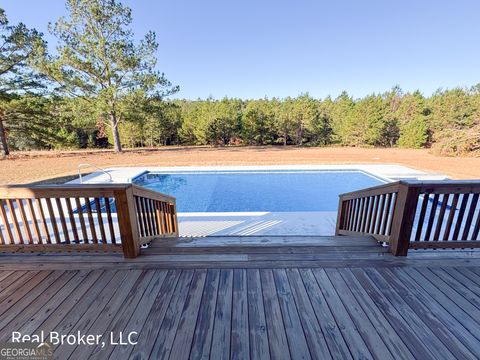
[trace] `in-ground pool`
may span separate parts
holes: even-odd
[[[338,206],[338,195],[347,192],[381,184],[386,182],[363,171],[293,171],[215,171],[164,173],[148,172],[134,179],[134,183],[173,196],[177,198],[177,212],[192,212],[297,212],[336,211]]]

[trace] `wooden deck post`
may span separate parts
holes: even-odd
[[[173,204],[173,212],[172,217],[173,215],[174,234],[175,237],[179,237],[178,219],[177,216],[176,201],[174,201]]]
[[[343,204],[344,204],[343,199],[343,198],[340,194],[339,196],[339,200],[337,214],[336,226],[335,233],[336,236],[339,236],[340,234],[339,232],[341,228],[343,228],[344,221],[345,211]]]
[[[131,186],[130,186],[123,190],[115,190],[114,193],[117,212],[118,222],[120,230],[121,240],[124,256],[126,258],[134,258],[138,256],[140,252],[140,243],[137,225],[137,221],[133,191]]]
[[[421,188],[404,183],[400,183],[395,206],[392,222],[390,239],[389,244],[391,253],[395,256],[407,256],[414,220],[418,199],[420,193],[420,189]]]

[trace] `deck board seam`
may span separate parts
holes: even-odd
[[[61,286],[52,294],[51,293],[51,298],[60,292],[63,288],[69,284],[69,283],[80,271],[61,271],[61,274],[46,288],[33,299],[18,311],[24,316],[25,309],[26,309],[46,292],[54,286],[56,281],[62,277],[66,275],[70,275],[67,281]],[[4,320],[3,313],[0,319],[0,332],[5,328],[9,326],[13,321],[18,321],[17,315],[2,326],[1,324]],[[28,319],[24,320],[28,322]]]
[[[429,269],[431,268],[427,268],[429,274],[440,282],[444,286],[438,287],[435,283],[434,286],[436,287],[450,299],[460,307],[466,311],[463,307],[458,304],[451,296],[452,296],[460,300],[466,301],[465,305],[468,305],[476,314],[477,312],[477,317],[473,316],[472,318],[478,325],[480,328],[480,309],[472,303],[456,289],[449,284],[436,274]],[[450,296],[444,292],[449,289],[451,293]],[[421,274],[425,276],[425,272]],[[430,280],[427,276],[426,279]]]
[[[431,313],[431,308],[422,303],[415,297],[410,300],[408,297],[403,296],[399,288],[395,286],[379,271],[375,268],[374,272],[384,280],[393,290],[409,307],[420,319],[426,328],[430,329],[433,334],[438,340],[440,343],[445,344],[445,346],[453,356],[458,357],[475,359],[474,355],[471,352],[455,334],[455,331],[451,330],[444,322],[439,319],[440,315],[436,316]],[[414,289],[408,289],[411,291]],[[461,355],[457,353],[459,351]]]
[[[427,291],[419,284],[412,279],[408,274],[402,271],[397,271],[396,274],[397,278],[404,284],[410,284],[414,286],[421,295],[422,298],[425,299],[432,308],[436,308],[436,312],[439,319],[449,331],[452,323],[455,324],[463,329],[462,333],[469,338],[468,340],[468,344],[472,344],[470,348],[465,340],[460,339],[457,332],[450,331],[461,342],[472,352],[478,352],[480,348],[480,340],[472,334],[462,321],[457,318],[450,307],[446,307],[435,297]],[[389,269],[385,271],[391,273],[393,272]],[[399,278],[400,274],[401,278]]]
[[[332,277],[329,273],[330,271],[326,270],[325,272],[338,296],[344,307],[352,322],[358,330],[360,336],[371,353],[374,354],[375,352],[370,343],[369,339],[365,336],[364,332],[359,329],[360,327],[355,319],[353,314],[345,300],[343,298],[346,296],[342,296]],[[348,292],[348,296],[351,296],[359,309],[367,320],[369,322],[370,326],[380,339],[387,352],[393,359],[394,355],[388,347],[383,341],[380,334],[376,330],[374,325],[371,320],[367,315],[357,300],[350,289],[348,287],[340,273],[338,278],[345,283],[346,289]],[[328,270],[338,271],[338,269],[330,269]],[[381,358],[385,358],[383,355]]]
[[[358,270],[364,270],[362,269],[351,269],[352,274],[367,292],[373,302],[380,305],[385,304],[389,306],[390,303],[388,299],[376,285],[370,281],[366,274],[360,274]],[[398,309],[394,308],[390,309],[391,314],[395,314],[395,317],[389,316],[388,311],[382,306],[378,307],[392,327],[402,331],[401,338],[406,334],[410,335],[416,334],[408,323],[401,314]],[[414,356],[424,358],[435,359],[435,357],[432,353],[429,348],[427,348],[423,342],[419,340],[417,336],[410,338],[416,343],[416,348],[413,348],[413,344],[409,341],[405,343]],[[419,351],[420,349],[422,353],[420,356]],[[372,296],[379,297],[376,299]],[[366,290],[370,287],[370,291]],[[398,320],[398,324],[394,323]],[[363,281],[361,277],[364,277]]]
[[[351,359],[355,358],[354,357],[350,349],[344,336],[341,331],[331,310],[329,305],[326,300],[324,295],[321,291],[318,284],[317,280],[314,275],[312,269],[301,269],[303,270],[298,272],[301,276],[302,283],[305,289],[310,302],[314,310],[315,315],[318,322],[321,326],[322,321],[318,316],[319,310],[318,312],[312,301],[312,296],[311,291],[308,291],[308,288],[305,282],[305,275],[301,272],[307,272],[311,274],[311,278],[314,282],[313,285],[316,289],[317,296],[321,299],[322,304],[328,309],[327,315],[332,319],[335,324],[335,328],[338,334],[342,340],[342,348],[344,344],[345,349],[346,348]],[[330,343],[326,338],[327,345],[331,353],[334,353]],[[336,346],[338,344],[335,342]]]
[[[137,304],[132,304],[132,306],[137,305],[140,303],[143,297],[149,288],[150,284],[155,281],[155,270],[146,270],[141,273],[146,273],[150,272],[153,274],[139,297]],[[118,313],[122,315],[121,318],[123,318],[125,323],[119,331],[124,331],[130,320],[136,311],[132,310],[130,316],[126,318],[122,316],[126,313],[124,311]],[[125,306],[125,305],[129,300],[128,295],[118,310],[122,310]],[[109,352],[103,354],[107,359],[114,350],[112,347]],[[91,351],[91,356],[96,354],[102,350],[97,350],[97,347]],[[111,323],[117,320],[115,316],[114,316]],[[106,333],[107,329],[103,334],[103,337]],[[139,277],[142,278],[142,276]],[[134,287],[135,289],[135,284]]]
[[[425,323],[425,319],[419,315],[417,313],[408,302],[404,300],[392,286],[381,277],[375,269],[367,269],[365,272],[371,281],[375,283],[375,281],[372,276],[376,275],[381,281],[385,281],[385,285],[392,297],[396,298],[397,300],[406,311],[399,311],[400,314],[406,322],[410,324],[413,332],[415,334],[420,338],[424,336],[436,342],[436,346],[432,350],[438,351],[443,350],[436,355],[434,355],[437,359],[444,352],[454,357],[450,350],[431,328]],[[430,342],[425,341],[426,345],[431,345]],[[406,317],[408,314],[409,318]]]
[[[294,294],[295,294],[290,277],[289,277],[287,272],[284,268],[286,276],[286,277],[290,290],[291,296],[294,302],[295,307],[297,311],[297,313],[303,332],[311,358],[315,359],[314,353],[312,348],[311,347],[307,338],[306,331],[305,327],[302,321],[299,309],[299,302]],[[331,358],[332,356],[329,349],[328,350],[328,346],[325,341],[325,345],[327,348],[327,350],[330,355]],[[319,327],[322,334],[323,336],[323,332],[320,326]]]

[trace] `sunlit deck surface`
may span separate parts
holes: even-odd
[[[479,251],[441,250],[410,251],[408,257],[394,257],[371,238],[327,237],[266,237],[220,238],[209,237],[195,239],[157,240],[136,259],[124,260],[122,254],[0,254],[0,341],[9,341],[12,330],[27,334],[54,331],[64,334],[102,334],[107,342],[110,332],[138,332],[138,344],[134,346],[57,346],[54,353],[58,359],[112,358],[161,359],[207,358],[218,359],[234,358],[279,359],[287,358],[338,359],[358,358],[391,359],[474,359],[480,357],[480,255]]]

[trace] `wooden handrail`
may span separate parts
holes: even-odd
[[[114,190],[126,190],[132,184],[118,184],[112,185],[108,184],[94,185],[90,184],[86,185],[67,185],[35,185],[31,186],[21,185],[8,185],[0,187],[0,199],[10,199],[34,197],[51,198],[61,197],[62,195],[75,197],[76,196],[113,196]]]
[[[400,181],[360,190],[340,195],[336,231],[336,235],[372,235],[380,241],[388,242],[392,253],[396,255],[407,255],[408,249],[433,248],[467,248],[480,247],[480,207],[480,181],[476,180],[466,181],[451,181]]]
[[[341,194],[340,197],[345,200],[368,196],[377,195],[395,192],[398,190],[399,185],[404,182],[398,181],[394,182],[383,184],[371,187],[350,192]]]
[[[0,251],[35,251],[39,250],[46,251],[97,250],[106,251],[123,251],[125,257],[133,258],[139,255],[141,245],[158,237],[178,237],[178,228],[175,198],[132,184],[66,184],[64,185],[36,185],[32,186],[18,185],[0,186]]]
[[[176,201],[175,197],[174,197],[167,195],[142,187],[135,185],[132,186],[134,196],[140,196],[160,201],[169,202],[174,202]]]

